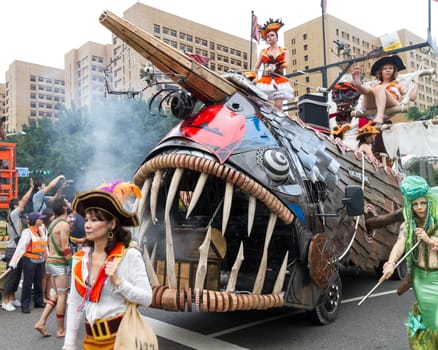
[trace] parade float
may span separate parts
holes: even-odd
[[[342,290],[339,266],[352,266],[368,271],[379,269],[397,238],[402,217],[401,208],[403,204],[399,186],[402,176],[386,163],[365,157],[340,139],[333,137],[298,117],[276,110],[263,92],[241,74],[231,72],[219,75],[124,19],[106,10],[99,21],[114,34],[172,80],[177,88],[153,95],[156,102],[149,105],[167,106],[173,115],[181,120],[145,157],[135,174],[134,181],[142,190],[143,197],[134,205],[142,223],[134,234],[143,250],[145,262],[154,293],[152,307],[169,311],[228,312],[238,310],[268,309],[287,306],[305,310],[317,321],[324,324],[334,321],[338,313],[342,296]]]

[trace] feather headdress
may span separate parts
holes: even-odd
[[[266,36],[268,32],[273,31],[278,32],[279,29],[284,26],[284,24],[281,19],[277,19],[275,20],[271,18],[269,18],[269,19],[264,25],[260,27],[260,33],[263,39],[266,39]]]
[[[141,198],[141,191],[135,184],[124,182],[121,180],[117,180],[110,183],[106,183],[100,186],[96,189],[76,194],[73,200],[72,205],[73,210],[77,211],[80,215],[85,216],[87,210],[94,209],[101,210],[111,215],[119,221],[122,226],[139,226],[139,220],[136,213],[131,213],[123,207],[123,203],[133,194],[136,198]]]

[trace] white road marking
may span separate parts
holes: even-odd
[[[214,333],[207,335],[210,337],[219,337],[228,334],[236,332],[244,329],[253,327],[262,324],[266,323],[291,316],[303,312],[301,311],[297,310],[295,311],[276,316],[253,322],[234,327]]]
[[[148,317],[142,316],[151,326],[157,335],[164,338],[194,349],[205,350],[205,349],[214,350],[221,350],[225,349],[230,350],[249,350],[243,347],[214,338],[208,335],[205,335],[188,330]]]

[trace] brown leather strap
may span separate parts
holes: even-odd
[[[103,336],[113,335],[113,334],[117,333],[120,323],[124,315],[120,315],[116,317],[106,320],[97,320],[91,327],[90,323],[86,322],[85,323],[85,330],[87,335],[92,336],[93,336],[92,328],[94,328],[95,334],[99,334]],[[110,330],[110,334],[106,334],[106,328],[101,324],[106,322],[108,325],[108,329]]]

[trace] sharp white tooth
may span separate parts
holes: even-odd
[[[146,270],[150,281],[151,286],[157,286],[160,284],[157,276],[153,267],[153,264],[149,256],[149,255],[146,244],[144,244],[143,258],[144,258]]]
[[[231,271],[226,290],[228,292],[234,292],[235,290],[238,274],[242,263],[244,259],[244,252],[243,241],[242,243],[241,241],[239,250]]]
[[[250,236],[252,229],[254,221],[255,216],[256,204],[256,199],[254,196],[250,196],[249,198],[248,207],[248,237]]]
[[[180,168],[176,168],[174,173],[170,184],[167,197],[166,202],[165,212],[168,213],[173,205],[174,200],[177,192],[180,181],[184,172],[184,169]]]
[[[277,215],[271,212],[267,228],[265,240],[263,253],[261,261],[256,278],[253,289],[253,294],[261,294],[265,278],[267,264],[268,250],[270,242],[274,229],[277,218]]]
[[[207,272],[207,262],[211,239],[211,226],[209,226],[203,243],[199,247],[200,255],[196,274],[195,283],[195,289],[203,290],[204,288],[205,277]]]
[[[277,277],[276,281],[273,288],[272,294],[277,295],[275,294],[279,294],[282,290],[285,278],[289,251],[287,251],[284,258],[278,274]]]
[[[142,196],[140,199],[138,206],[137,213],[141,216],[142,213],[145,212],[147,199],[152,182],[152,180],[150,177],[145,180],[145,181],[142,188]]]
[[[156,256],[157,246],[157,242],[155,242],[155,243],[152,250],[150,258],[151,260],[152,266],[155,266],[156,262]]]
[[[140,198],[136,198],[135,202],[134,203],[133,210],[140,216],[143,210],[144,210],[144,206],[151,184],[152,179],[148,177],[145,181],[142,187],[141,192],[142,194]]]
[[[142,245],[143,238],[144,238],[149,227],[151,223],[151,219],[149,218],[146,219],[141,221],[139,228],[138,240],[138,244],[141,245]]]
[[[173,289],[177,289],[177,283],[175,271],[175,261],[172,231],[170,216],[170,212],[178,189],[179,183],[183,174],[183,169],[177,168],[174,173],[169,187],[169,191],[166,199],[165,214],[166,241],[166,266],[168,278],[168,282],[169,288]]]
[[[208,174],[204,173],[201,173],[199,177],[193,193],[190,202],[189,207],[187,210],[186,219],[189,217],[192,211],[196,205],[201,195],[204,188],[206,182],[208,178]]]
[[[153,223],[156,223],[157,221],[156,213],[157,205],[159,190],[161,182],[162,174],[162,170],[157,170],[154,176],[152,183],[150,200],[151,218]]]
[[[222,227],[222,234],[224,237],[227,226],[229,218],[232,203],[233,195],[233,184],[227,182],[226,185],[225,189],[224,202],[223,208]]]

